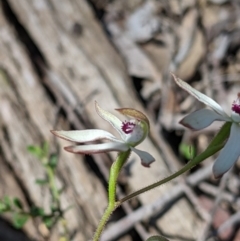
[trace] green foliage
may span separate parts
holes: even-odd
[[[2,213],[6,211],[6,206],[1,200],[0,202],[0,213]]]
[[[3,201],[9,210],[11,208],[11,204],[12,204],[10,197],[6,196],[5,196],[3,200]]]
[[[45,143],[41,146],[37,146],[31,145],[27,147],[27,151],[36,157],[41,161],[43,161],[43,159],[47,158],[49,154],[49,146],[47,142],[43,142]]]
[[[14,199],[13,197],[13,203],[15,206],[16,207],[21,210],[23,209],[23,205],[20,199],[19,199],[15,197]]]
[[[30,153],[39,159],[42,159],[43,157],[43,155],[42,148],[38,146],[28,146],[27,149],[29,153]]]
[[[58,162],[58,158],[56,154],[54,154],[50,156],[48,164],[52,169],[55,169],[57,166]]]
[[[49,188],[52,195],[52,200],[50,204],[49,204],[51,212],[46,214],[46,213],[42,207],[32,206],[29,211],[24,211],[24,206],[22,202],[19,198],[15,197],[11,198],[9,196],[5,196],[2,200],[0,198],[0,214],[8,212],[12,214],[12,218],[14,227],[21,229],[30,218],[40,218],[42,222],[47,226],[45,227],[51,228],[59,220],[63,220],[63,214],[69,209],[61,210],[59,198],[61,194],[61,190],[58,190],[55,181],[55,170],[57,166],[58,162],[58,156],[55,154],[49,154],[49,146],[46,141],[42,146],[34,146],[32,145],[27,147],[27,151],[38,159],[41,163],[45,170],[46,178],[36,179],[35,182],[38,185],[45,185]],[[69,241],[67,232],[64,237],[66,241]]]
[[[14,213],[13,218],[13,225],[17,228],[19,229],[23,227],[28,220],[29,219],[29,215],[24,213]]]
[[[6,196],[2,199],[4,200],[0,200],[0,213],[9,212],[7,211],[11,210],[11,199],[7,196]]]
[[[42,220],[46,226],[46,227],[50,228],[54,225],[55,221],[55,218],[51,216],[44,216]]]
[[[44,185],[48,184],[48,180],[46,179],[37,179],[36,178],[35,183],[39,185]]]
[[[195,154],[196,154],[196,150],[194,146],[186,144],[187,143],[182,142],[179,147],[179,151],[182,156],[189,160],[194,158]]]
[[[30,213],[32,217],[43,217],[45,214],[44,209],[36,206],[32,206],[30,210]]]

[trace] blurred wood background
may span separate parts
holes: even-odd
[[[0,5],[0,199],[5,195],[17,196],[23,201],[26,208],[34,204],[48,209],[50,196],[47,189],[35,184],[35,179],[43,177],[44,171],[39,162],[26,151],[28,145],[39,145],[48,140],[53,152],[60,148],[57,176],[59,188],[65,188],[61,198],[62,207],[75,206],[66,213],[68,229],[73,241],[90,240],[107,204],[107,186],[108,170],[116,153],[87,156],[73,155],[63,151],[62,147],[67,145],[66,141],[56,140],[48,131],[54,129],[73,129],[100,128],[112,132],[112,128],[97,115],[94,108],[95,99],[105,109],[114,113],[114,108],[131,107],[143,111],[149,117],[151,124],[151,135],[141,145],[141,149],[150,152],[157,160],[148,170],[142,167],[137,157],[132,155],[120,177],[119,197],[165,177],[182,167],[186,161],[179,151],[180,143],[193,144],[199,153],[205,148],[219,127],[218,122],[201,132],[190,132],[177,123],[186,113],[203,107],[200,103],[190,97],[173,83],[170,72],[174,72],[178,76],[217,101],[228,110],[240,89],[239,75],[240,69],[240,4],[238,0],[111,0],[1,0]],[[102,237],[103,241],[112,240],[131,241],[146,240],[151,234],[163,234],[171,240],[226,240],[235,241],[240,240],[240,198],[239,164],[221,180],[214,180],[211,174],[211,158],[185,176],[145,194],[126,204],[114,214]],[[5,241],[22,240],[59,240],[62,229],[57,226],[49,230],[36,220],[29,221],[24,228],[24,234],[11,228],[9,216],[5,215],[0,222],[0,239]]]

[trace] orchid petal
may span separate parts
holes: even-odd
[[[150,164],[155,161],[154,157],[147,152],[143,151],[140,150],[133,147],[130,147],[132,151],[136,153],[139,156],[141,160],[141,164],[145,167],[150,167]]]
[[[111,143],[106,143],[89,145],[85,145],[69,146],[64,148],[65,150],[69,152],[83,154],[87,154],[102,153],[112,151],[120,151],[118,152],[126,151],[130,148],[124,143],[110,142]]]
[[[232,123],[231,129],[230,136],[227,142],[224,147],[221,151],[218,157],[213,166],[213,173],[215,177],[215,178],[219,178],[232,167],[237,160],[240,155],[240,147],[239,142],[240,132],[240,128],[239,124],[235,123]]]
[[[231,120],[229,116],[225,113],[221,106],[215,101],[209,97],[195,89],[188,84],[182,80],[178,78],[174,75],[172,74],[176,83],[177,84],[186,91],[197,99],[201,102],[213,109],[216,112],[223,117],[225,121],[227,121]]]
[[[122,130],[122,121],[121,121],[115,116],[109,112],[105,110],[104,110],[99,106],[97,102],[95,102],[95,107],[97,112],[99,116],[108,122],[118,131],[122,138],[123,139],[125,138],[125,134]]]
[[[117,142],[123,142],[119,140],[114,136],[110,133],[106,131],[97,129],[90,129],[88,130],[81,130],[63,131],[51,131],[53,134],[61,138],[66,140],[75,142],[80,143],[85,143],[94,141],[99,140],[109,140]]]
[[[190,129],[195,130],[200,130],[208,126],[214,121],[219,120],[219,121],[223,121],[225,120],[222,116],[218,114],[214,111],[207,109],[201,109],[189,114],[180,121],[179,123]]]

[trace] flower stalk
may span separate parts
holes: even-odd
[[[213,155],[224,147],[226,139],[229,137],[230,130],[231,126],[231,122],[226,122],[215,137],[213,139],[205,151],[200,154],[193,159],[188,162],[184,167],[175,173],[157,182],[143,188],[123,198],[119,201],[117,202],[117,206],[119,206],[123,203],[143,193],[155,188],[168,182],[172,180],[190,170],[198,164],[200,163],[209,157]]]
[[[117,180],[120,172],[123,166],[127,160],[130,154],[130,150],[118,154],[116,161],[112,164],[110,171],[109,181],[108,198],[108,206],[103,215],[100,221],[96,231],[94,235],[93,241],[98,241],[100,238],[102,232],[106,224],[114,210],[118,207],[116,200],[116,194]]]

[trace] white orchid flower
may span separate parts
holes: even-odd
[[[113,151],[124,152],[130,150],[136,153],[141,159],[141,164],[145,167],[149,167],[151,163],[156,160],[147,152],[136,149],[135,146],[142,142],[148,134],[149,130],[149,122],[146,116],[142,113],[134,109],[127,108],[115,109],[122,114],[126,116],[135,118],[128,121],[126,119],[124,122],[120,121],[117,117],[107,111],[103,110],[96,102],[95,105],[97,114],[108,122],[120,133],[121,139],[118,138],[106,131],[98,129],[81,130],[67,131],[50,131],[55,135],[63,139],[81,144],[86,143],[87,145],[77,145],[65,147],[64,149],[69,152],[83,154],[90,154],[108,152]],[[98,141],[102,140],[106,140],[111,141],[106,143],[92,144],[88,144],[89,142]]]
[[[230,135],[224,147],[221,151],[213,166],[213,173],[216,178],[219,178],[233,166],[237,161],[240,154],[240,97],[240,93],[238,93],[237,99],[233,102],[231,110],[232,110],[231,115],[226,114],[225,112],[219,104],[209,97],[193,88],[190,85],[178,78],[173,75],[175,82],[182,88],[201,102],[212,109],[204,109],[198,110],[188,115],[179,122],[183,125],[193,130],[200,130],[208,126],[215,121],[224,121],[232,123],[231,128]]]

